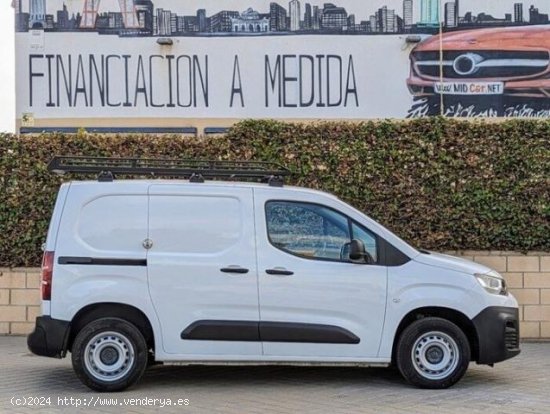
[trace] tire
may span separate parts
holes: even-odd
[[[411,384],[421,388],[434,389],[442,389],[450,387],[459,381],[467,370],[470,360],[470,347],[468,339],[461,329],[453,323],[445,319],[434,317],[427,317],[411,323],[402,333],[397,344],[396,361],[397,367],[404,378]]]
[[[101,318],[88,323],[77,335],[72,346],[72,363],[74,371],[83,384],[96,391],[105,392],[121,391],[135,384],[142,376],[147,366],[148,360],[148,348],[142,333],[132,324],[123,319],[115,318]]]

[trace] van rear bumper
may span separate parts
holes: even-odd
[[[510,307],[492,306],[485,309],[476,316],[473,321],[478,337],[479,351],[478,364],[493,364],[514,357],[520,353],[519,340],[520,337],[518,308]]]
[[[49,316],[41,316],[36,318],[35,330],[27,336],[27,344],[30,351],[34,354],[41,356],[60,358],[66,357],[67,344],[70,328],[70,322],[54,319]]]

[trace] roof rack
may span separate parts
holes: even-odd
[[[112,181],[116,174],[144,176],[174,176],[187,178],[192,182],[204,182],[205,178],[215,179],[223,178],[232,180],[239,179],[252,179],[267,183],[271,186],[282,186],[286,176],[290,175],[290,171],[276,163],[253,161],[225,161],[182,159],[112,158],[106,157],[65,156],[55,156],[48,165],[48,171],[61,175],[66,173],[97,174],[98,181]]]

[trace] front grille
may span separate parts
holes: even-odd
[[[505,328],[505,343],[506,349],[510,350],[514,350],[519,348],[519,333],[517,327],[517,322],[507,321]]]
[[[433,51],[431,52],[415,52],[412,57],[416,71],[419,75],[428,77],[439,78],[441,69],[444,78],[449,79],[515,78],[532,76],[546,72],[550,63],[550,54],[546,51],[444,51],[441,62],[439,52]]]
[[[523,77],[535,75],[540,71],[535,69],[531,68],[496,67],[479,69],[475,74],[467,75],[458,75],[453,68],[446,65],[443,69],[443,77],[449,79],[472,79],[495,78],[504,78]],[[424,69],[419,72],[424,75],[434,77],[439,77],[440,67],[429,67],[431,68]]]

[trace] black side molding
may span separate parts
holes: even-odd
[[[188,326],[181,334],[181,339],[190,340],[208,340],[231,341],[260,341],[258,322],[250,321],[233,321],[211,320],[199,320]]]
[[[115,258],[104,258],[82,257],[64,256],[58,257],[58,264],[63,265],[100,265],[123,266],[146,266],[147,264],[146,259],[137,259]]]
[[[361,339],[354,334],[343,328],[337,326],[316,324],[281,322],[232,321],[228,320],[200,320],[192,323],[181,334],[181,339],[188,340],[240,341],[288,342],[311,343],[325,343],[358,344]]]
[[[288,342],[337,344],[335,343],[346,344],[358,344],[361,339],[348,330],[341,327],[329,325],[300,323],[276,322],[260,322],[260,337],[262,341],[269,342]]]

